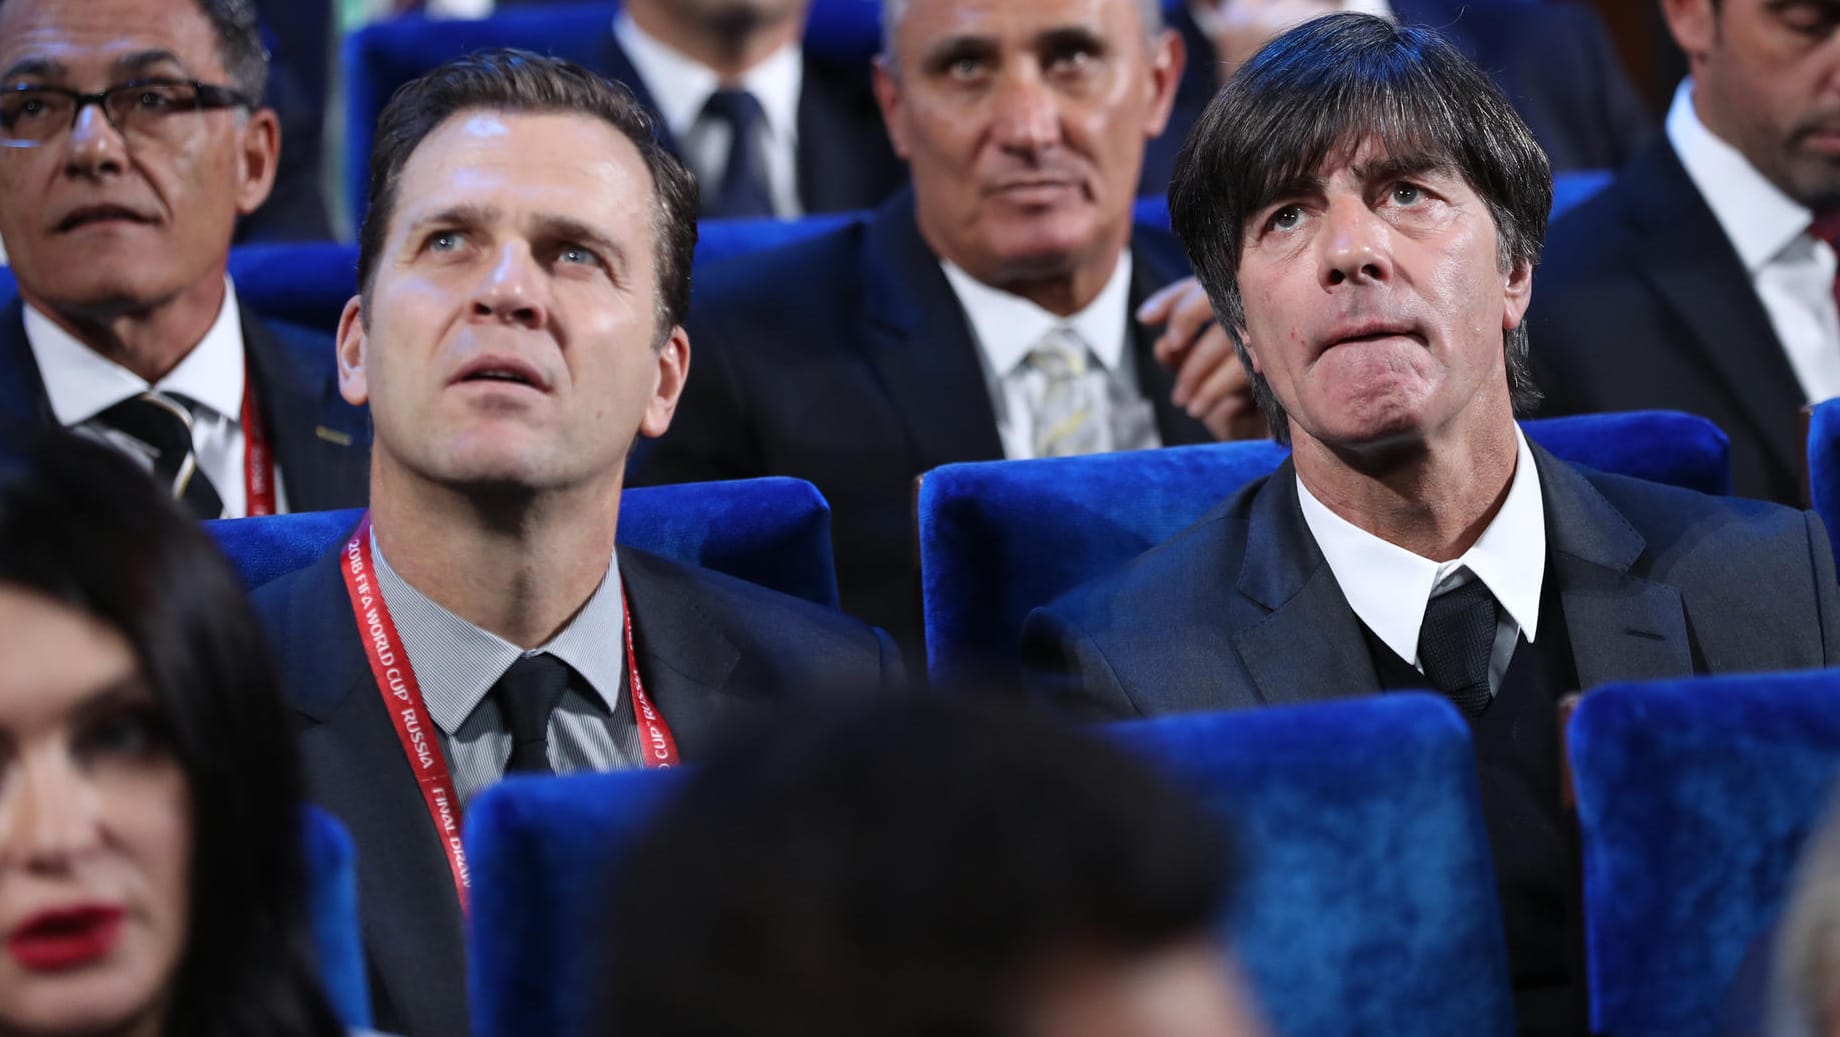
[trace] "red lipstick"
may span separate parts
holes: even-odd
[[[113,948],[120,934],[123,912],[119,907],[95,904],[43,912],[30,918],[12,931],[6,939],[6,949],[19,964],[32,971],[56,971],[81,967],[102,958]]]

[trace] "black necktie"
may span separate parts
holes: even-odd
[[[550,719],[567,688],[572,671],[568,664],[552,655],[546,653],[521,657],[508,668],[489,693],[496,702],[513,743],[505,772],[554,773],[547,754],[547,731]]]
[[[1463,585],[1432,598],[1427,605],[1418,644],[1419,662],[1434,688],[1447,695],[1466,717],[1480,716],[1490,704],[1489,666],[1498,625],[1498,605],[1493,595],[1480,579],[1473,579]]]
[[[151,461],[152,473],[193,516],[202,519],[223,518],[224,505],[213,485],[197,464],[192,437],[193,418],[188,401],[182,397],[149,391],[123,401],[99,413],[91,422],[136,441]]]
[[[711,95],[703,110],[703,116],[725,123],[731,131],[727,160],[720,184],[714,192],[704,191],[702,216],[716,218],[771,217],[774,211],[757,139],[757,129],[765,115],[760,103],[751,93],[741,89],[720,89]]]

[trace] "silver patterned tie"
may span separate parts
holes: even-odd
[[[1033,451],[1035,457],[1060,457],[1100,452],[1110,449],[1109,431],[1101,413],[1103,380],[1089,378],[1088,351],[1083,341],[1068,327],[1055,327],[1025,356],[1024,365],[1042,376],[1029,394],[1033,415]]]

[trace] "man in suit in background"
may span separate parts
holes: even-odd
[[[1372,14],[1436,30],[1496,79],[1544,149],[1554,170],[1612,169],[1622,165],[1652,131],[1653,118],[1631,84],[1597,12],[1574,2],[1476,3],[1463,0],[1191,0],[1176,7],[1170,21],[1183,38],[1190,57],[1166,133],[1150,145],[1142,187],[1143,194],[1163,193],[1184,138],[1220,84],[1267,39],[1309,18],[1342,11]]]
[[[1680,85],[1660,135],[1600,194],[1556,222],[1546,247],[1535,304],[1528,314],[1535,374],[1546,397],[1545,414],[1666,407],[1700,414],[1718,423],[1731,438],[1735,488],[1742,495],[1800,504],[1806,452],[1798,411],[1804,404],[1840,395],[1840,318],[1835,309],[1834,214],[1840,213],[1840,4],[1725,0],[1661,0],[1669,28],[1687,55],[1691,76]]]
[[[1161,130],[1181,67],[1180,43],[1161,29],[1157,0],[910,0],[885,5],[885,51],[877,71],[878,90],[896,150],[910,162],[913,185],[860,223],[810,242],[735,262],[700,279],[691,327],[704,371],[688,388],[677,424],[647,457],[642,476],[657,482],[789,474],[814,482],[831,504],[841,592],[847,611],[894,632],[910,652],[922,639],[912,513],[914,478],[949,462],[1056,455],[1207,441],[1209,430],[1170,401],[1171,376],[1152,358],[1153,334],[1133,320],[1133,309],[1164,285],[1189,275],[1176,242],[1164,232],[1133,227],[1132,204],[1145,141]]]
[[[251,8],[239,0],[6,0],[0,14],[0,224],[21,296],[0,312],[0,421],[17,425],[56,422],[109,442],[144,462],[200,518],[347,506],[361,502],[365,493],[363,412],[337,399],[330,341],[303,331],[267,327],[241,308],[225,267],[236,219],[261,205],[274,178],[279,142],[276,119],[259,101],[267,67]]]
[[[805,52],[800,45],[812,0],[626,0],[614,23],[602,72],[628,85],[658,117],[668,144],[689,164],[700,182],[705,217],[795,217],[803,214],[873,208],[897,188],[905,175],[891,151],[871,91],[868,66],[850,67]]]
[[[360,295],[348,302],[337,339],[341,387],[352,404],[369,404],[375,425],[370,513],[350,538],[315,564],[263,587],[256,601],[277,648],[315,798],[349,826],[360,852],[359,883],[381,1029],[418,1037],[466,1033],[459,814],[473,795],[509,770],[542,772],[666,765],[695,757],[723,725],[769,715],[777,703],[839,687],[860,691],[899,679],[899,657],[888,637],[828,609],[614,544],[627,453],[637,436],[657,436],[669,423],[689,365],[682,322],[695,237],[696,187],[687,170],[654,141],[649,120],[623,89],[576,65],[519,51],[484,51],[439,68],[397,92],[382,114],[359,264]]]
[[[1830,665],[1840,660],[1840,593],[1825,533],[1815,516],[1759,502],[1715,497],[1573,467],[1527,442],[1513,415],[1531,392],[1521,328],[1552,190],[1546,159],[1497,86],[1434,32],[1344,13],[1287,32],[1243,68],[1204,113],[1172,189],[1173,222],[1239,349],[1275,431],[1293,445],[1292,459],[1135,563],[1031,615],[1024,633],[1026,680],[1048,699],[1107,718],[1278,704],[1426,686],[1445,692],[1471,721],[1524,1033],[1585,1033],[1568,921],[1573,871],[1560,795],[1557,703],[1562,694],[1611,681]]]

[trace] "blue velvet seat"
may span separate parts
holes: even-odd
[[[1131,559],[1178,532],[1249,481],[1274,469],[1285,449],[1267,440],[1071,458],[967,463],[943,466],[923,476],[918,499],[919,541],[929,674],[946,684],[1008,679],[1015,671],[1020,630],[1029,610]],[[1721,431],[1702,418],[1671,412],[1643,412],[1536,420],[1523,423],[1529,437],[1563,459],[1713,493],[1731,492],[1728,440]]]
[[[1391,1037],[1502,1037],[1513,1032],[1507,965],[1466,724],[1444,700],[1418,693],[1285,709],[1181,716],[1115,728],[1118,737],[1164,766],[1238,833],[1245,879],[1228,930],[1278,1033],[1291,1037],[1385,1034]],[[468,816],[466,839],[475,881],[470,922],[470,992],[477,1037],[582,1033],[595,1007],[599,954],[592,936],[604,927],[600,902],[624,848],[676,779],[674,772],[638,771],[574,777],[508,780],[479,796]]]
[[[618,3],[594,2],[512,8],[478,20],[440,21],[413,17],[381,22],[360,29],[345,38],[342,59],[346,74],[343,184],[355,227],[364,214],[373,129],[383,107],[396,88],[445,61],[485,47],[512,46],[568,59],[596,69],[602,65]],[[880,4],[860,0],[814,0],[802,45],[815,56],[867,64],[880,47]]]
[[[770,478],[629,489],[622,496],[618,541],[674,560],[718,571],[834,608],[838,601],[830,537],[829,507],[814,486],[800,479]],[[350,534],[361,511],[347,510],[212,521],[205,523],[251,590],[279,576],[310,564]]]
[[[1840,398],[1819,403],[1813,408],[1809,428],[1807,474],[1811,506],[1824,522],[1831,540],[1840,548]]]
[[[372,1021],[357,902],[355,853],[352,841],[340,823],[324,811],[310,805],[303,808],[302,840],[307,862],[309,923],[319,962],[323,987],[339,1019],[350,1027],[366,1027]]]
[[[1710,1037],[1721,1032],[1727,994],[1750,945],[1770,926],[1785,899],[1798,849],[1823,816],[1840,764],[1840,672],[1822,671],[1761,676],[1736,676],[1605,686],[1584,697],[1570,724],[1567,739],[1582,840],[1586,943],[1592,1031],[1627,1037]]]

